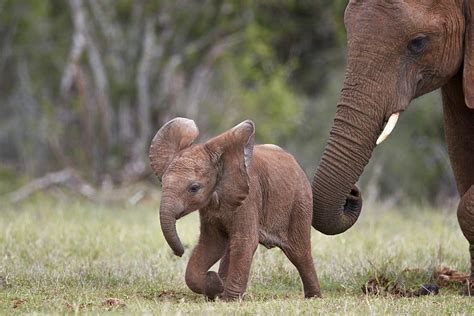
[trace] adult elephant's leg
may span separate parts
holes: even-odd
[[[468,240],[470,245],[469,249],[471,258],[471,267],[470,280],[463,290],[463,294],[471,296],[474,296],[474,184],[462,197],[459,205],[457,214],[459,223],[464,235]]]
[[[462,82],[462,74],[460,73],[448,82],[442,89],[443,95],[445,130],[449,156],[456,181],[461,200],[458,210],[458,219],[464,235],[469,242],[469,246],[471,258],[471,282],[474,281],[474,210],[473,206],[474,196],[473,190],[474,180],[474,112],[465,105]],[[467,288],[464,292],[468,293],[470,292]]]
[[[201,220],[201,232],[198,244],[193,251],[186,270],[185,279],[186,283],[191,290],[197,293],[206,295],[208,298],[213,299],[224,291],[223,282],[215,271],[208,271],[223,255],[226,248],[226,238],[215,229]]]

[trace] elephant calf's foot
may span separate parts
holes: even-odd
[[[206,275],[205,293],[204,293],[210,300],[214,300],[216,296],[220,295],[224,292],[224,288],[223,283],[219,276],[216,272],[212,271],[208,271]]]
[[[232,296],[225,294],[224,294],[220,296],[220,300],[225,301],[223,302],[228,302],[237,301],[243,298],[241,297],[243,296]]]
[[[243,299],[244,293],[236,293],[225,290],[219,298],[223,301],[228,302],[237,301]]]

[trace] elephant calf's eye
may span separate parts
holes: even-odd
[[[193,193],[195,193],[199,191],[200,187],[201,186],[197,183],[195,183],[191,184],[188,188],[188,192]]]
[[[427,45],[429,41],[429,37],[425,35],[421,35],[416,37],[409,42],[407,47],[409,51],[413,54],[420,54],[424,50]]]

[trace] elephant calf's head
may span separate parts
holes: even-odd
[[[249,191],[248,174],[253,149],[254,129],[254,124],[250,121],[243,122],[232,129],[202,144],[193,144],[199,133],[194,121],[183,118],[175,118],[163,126],[157,133],[152,142],[149,155],[152,169],[162,182],[162,194],[160,206],[160,217],[161,227],[166,240],[176,255],[181,256],[184,250],[176,230],[176,220],[196,210],[210,205],[214,207],[221,205],[228,207],[238,207],[247,196]]]

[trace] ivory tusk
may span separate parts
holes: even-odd
[[[376,142],[377,146],[378,145],[381,143],[388,137],[395,127],[396,124],[399,118],[400,112],[398,112],[393,114],[392,114],[387,122],[387,123],[384,129],[378,138]]]

